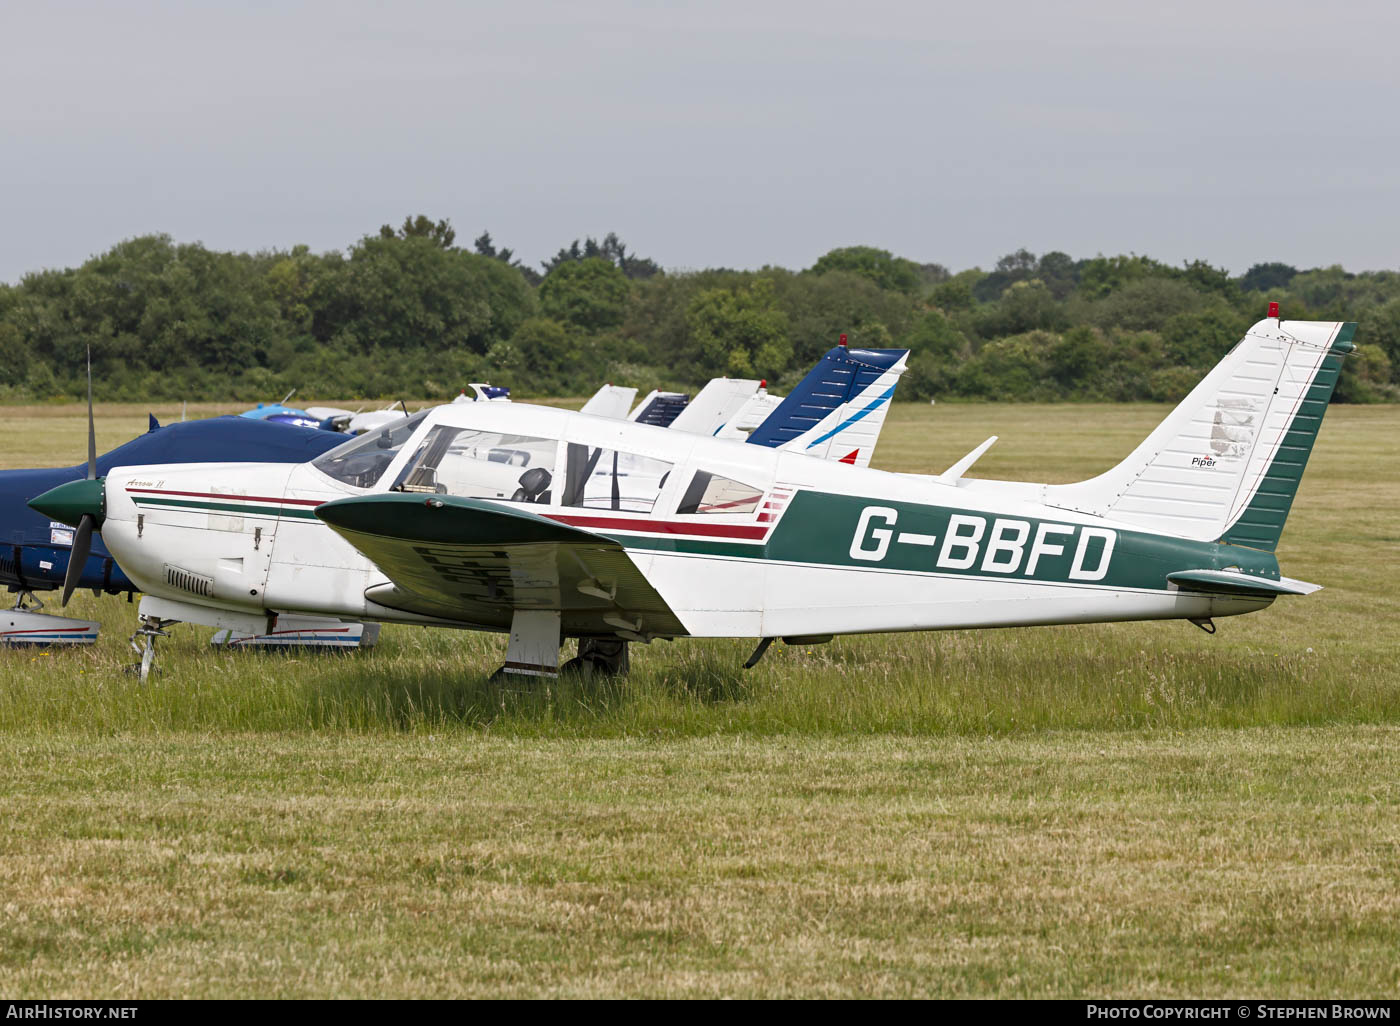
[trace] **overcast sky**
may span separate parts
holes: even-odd
[[[616,230],[632,250],[671,268],[806,266],[834,246],[870,243],[916,260],[985,268],[1018,246],[1086,255],[1135,251],[1173,262],[1200,257],[1238,272],[1261,260],[1365,269],[1400,266],[1400,3],[1105,2],[969,3],[792,0],[674,4],[601,0],[510,2],[161,3],[44,1],[0,6],[0,281],[37,268],[75,265],[126,237],[155,231],[218,248],[344,248],[382,223],[418,213],[449,218],[466,244],[484,228],[533,264],[576,237]]]

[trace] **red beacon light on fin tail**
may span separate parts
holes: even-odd
[[[1274,319],[1279,319],[1280,315],[1279,302],[1270,302],[1268,305],[1268,310],[1267,317]]]
[[[839,337],[839,346],[846,347],[848,343],[847,336],[844,332]]]

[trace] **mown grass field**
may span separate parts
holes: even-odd
[[[18,995],[1319,995],[1391,996],[1400,984],[1400,588],[1400,409],[1340,407],[1330,411],[1279,553],[1285,574],[1326,585],[1324,592],[1221,623],[1215,638],[1179,622],[860,638],[807,649],[776,646],[754,672],[740,670],[748,642],[661,642],[635,652],[626,682],[497,687],[485,681],[505,650],[497,637],[389,627],[376,651],[337,658],[214,652],[204,628],[176,627],[163,652],[164,674],[144,688],[123,672],[135,607],[81,595],[71,610],[104,621],[103,640],[87,652],[0,652],[0,992]],[[896,406],[875,465],[903,471],[939,471],[993,432],[1002,437],[976,468],[981,476],[1060,481],[1089,476],[1121,458],[1165,412],[1157,406]],[[84,453],[84,411],[68,407],[0,408],[0,466],[73,463]],[[144,429],[145,408],[98,406],[100,449]]]

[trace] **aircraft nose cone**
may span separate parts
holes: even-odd
[[[77,526],[84,515],[90,515],[96,520],[96,526],[100,529],[105,513],[105,480],[100,478],[95,480],[81,479],[66,482],[29,501],[28,505],[36,511],[49,517],[54,521]]]

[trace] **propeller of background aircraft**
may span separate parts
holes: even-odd
[[[91,550],[92,534],[97,524],[96,518],[90,513],[83,513],[76,529],[62,591],[61,606],[66,607],[73,592],[77,587]],[[88,451],[86,481],[98,482],[90,347],[88,347],[87,356]],[[93,488],[100,500],[102,487],[95,484]]]

